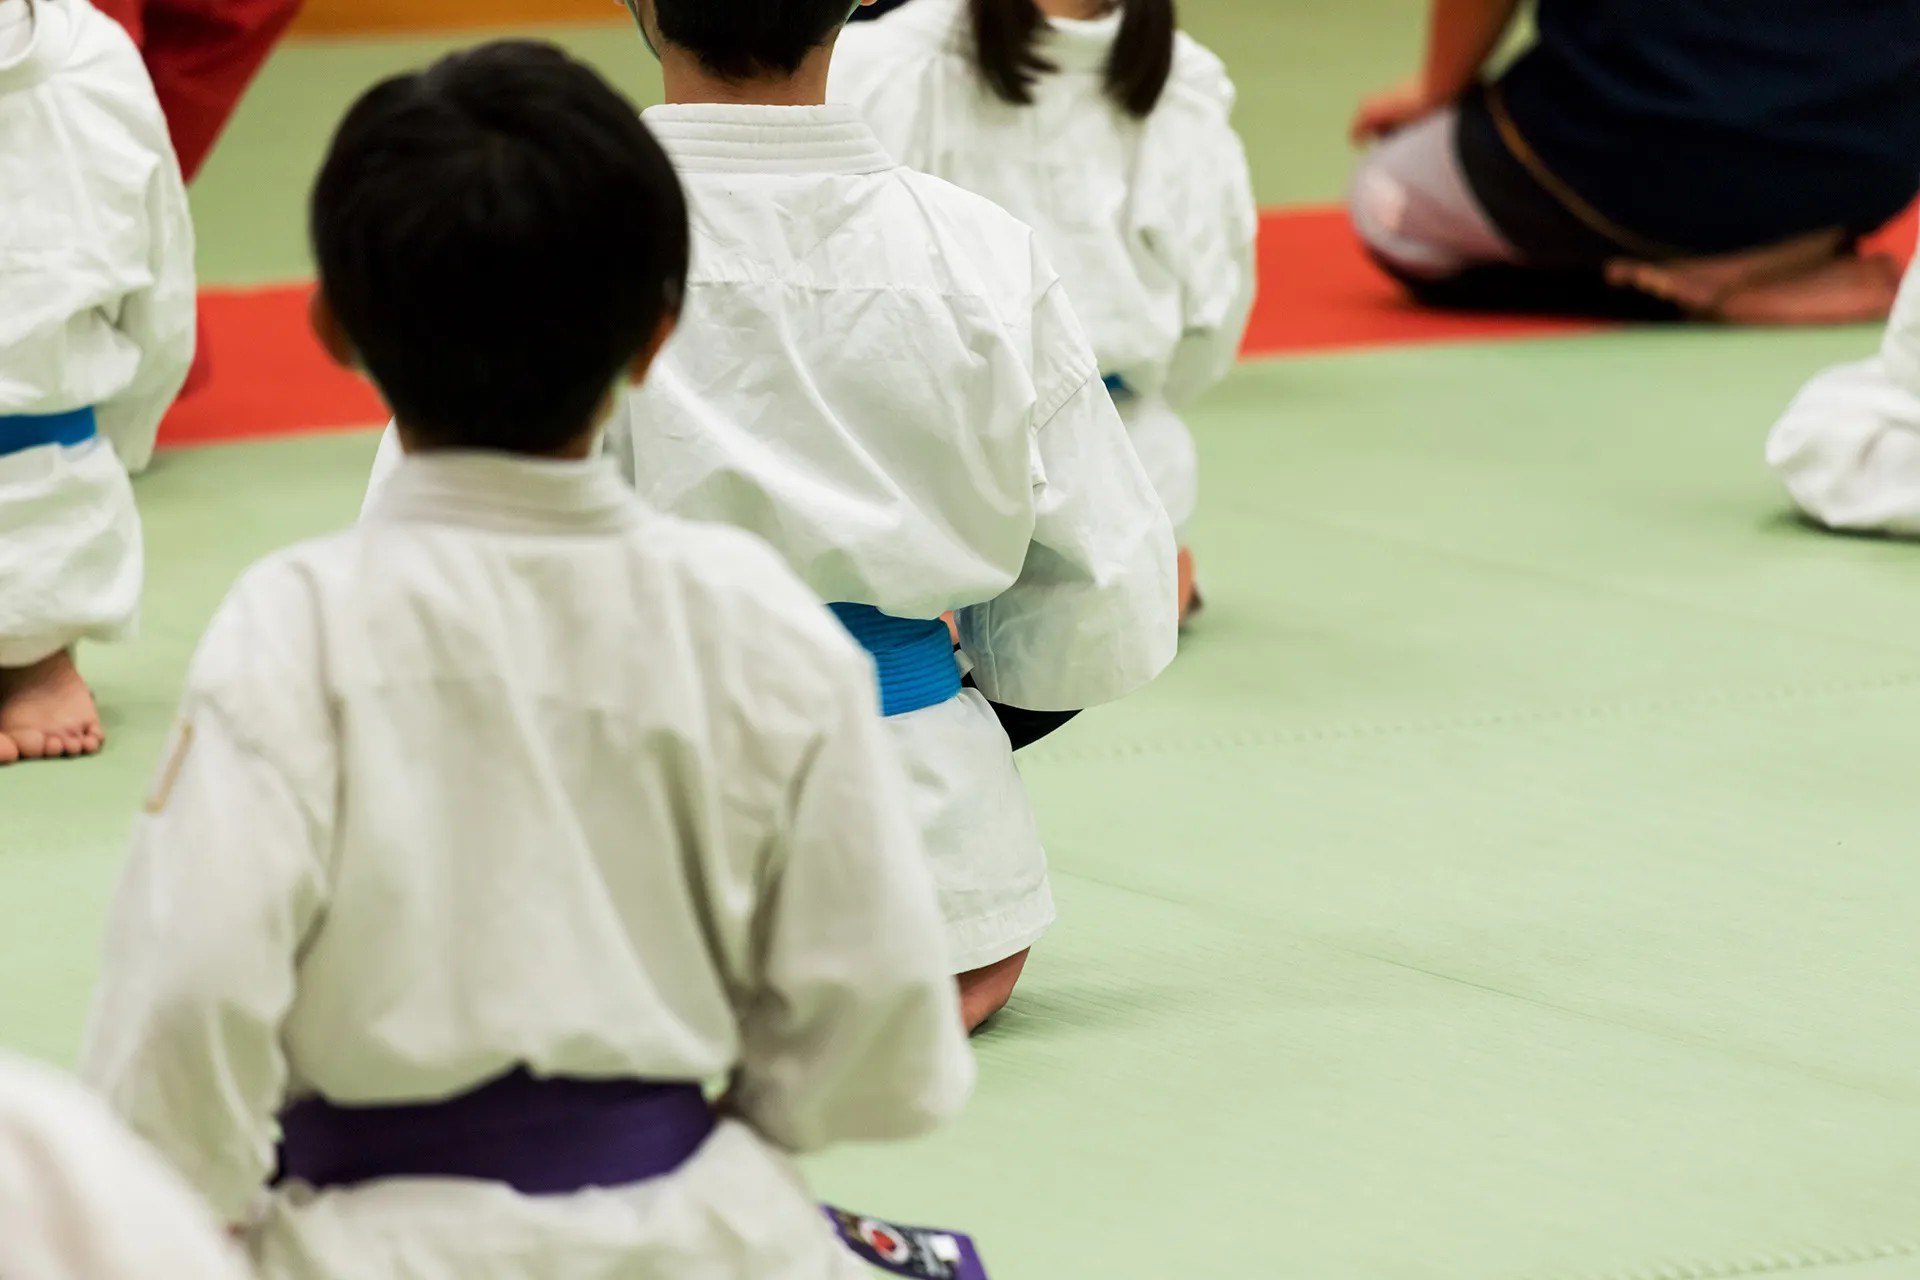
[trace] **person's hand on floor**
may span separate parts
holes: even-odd
[[[1384,138],[1420,120],[1444,104],[1434,101],[1422,76],[1415,76],[1400,84],[1363,100],[1350,127],[1350,138],[1355,145],[1362,145]]]

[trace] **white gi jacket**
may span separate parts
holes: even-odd
[[[1198,467],[1192,438],[1177,413],[1223,378],[1236,357],[1254,301],[1258,220],[1247,159],[1230,119],[1236,93],[1219,59],[1185,35],[1178,36],[1172,75],[1157,108],[1142,122],[1122,110],[1105,92],[1104,73],[1122,20],[1119,11],[1093,21],[1050,20],[1038,51],[1060,70],[1039,79],[1031,107],[1008,105],[985,88],[972,64],[972,23],[964,0],[918,0],[878,21],[849,27],[834,55],[832,93],[857,105],[895,158],[989,198],[1032,227],[1066,284],[1105,373],[1125,380],[1117,399],[1143,461],[1175,523],[1183,532],[1198,502]]]
[[[1816,522],[1835,529],[1920,536],[1920,259],[1910,268],[1877,357],[1828,369],[1812,379],[1791,404],[1768,438],[1767,458],[1801,509]]]
[[[246,1268],[205,1207],[154,1154],[128,1134],[99,1099],[48,1069],[0,1054],[0,1275],[16,1280],[242,1280]]]
[[[679,330],[649,378],[610,423],[608,443],[649,503],[682,516],[731,523],[764,537],[823,600],[869,605],[895,617],[928,619],[954,609],[978,691],[889,720],[915,786],[917,809],[942,892],[953,968],[961,973],[1017,953],[1038,939],[1054,918],[1043,849],[1005,734],[981,697],[1038,711],[1088,708],[1136,691],[1169,664],[1177,645],[1173,539],[1169,522],[1129,442],[1065,292],[1029,229],[976,195],[894,164],[852,107],[658,106],[644,115],[686,183],[694,228],[692,275]]]
[[[165,123],[140,56],[120,26],[81,0],[0,0],[0,416],[53,414],[94,406],[102,438],[72,447],[49,444],[0,456],[0,666],[26,665],[81,640],[124,636],[136,622],[142,578],[141,530],[126,474],[146,467],[159,423],[183,381],[193,354],[195,301],[192,231],[186,198]]]
[[[254,1261],[270,1280],[797,1280],[855,1274],[786,1154],[922,1133],[958,1110],[973,1072],[939,933],[936,900],[893,751],[875,709],[872,664],[762,544],[735,533],[647,511],[610,465],[439,453],[405,460],[357,529],[270,557],[244,575],[208,630],[190,676],[175,747],[160,769],[117,904],[83,1074],[231,1220],[251,1222]],[[680,1172],[627,1188],[537,1199],[475,1181],[392,1181],[315,1194],[297,1185],[254,1203],[274,1164],[274,1116],[288,1101],[318,1094],[341,1104],[436,1100],[463,1092],[523,1062],[538,1076],[731,1082],[737,1113]]]

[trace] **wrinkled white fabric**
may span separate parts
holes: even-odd
[[[33,664],[82,640],[108,641],[126,638],[136,628],[143,581],[143,550],[139,518],[128,476],[109,445],[98,439],[75,447],[45,446],[0,456],[0,668]]]
[[[1801,509],[1815,521],[1834,529],[1920,536],[1920,269],[1910,268],[1877,356],[1828,369],[1812,379],[1789,406],[1767,441],[1767,459]]]
[[[541,1199],[462,1182],[377,1183],[315,1196],[293,1187],[250,1215],[262,1273],[287,1280],[694,1277],[812,1280],[845,1269],[786,1153],[919,1134],[958,1110],[973,1073],[905,785],[875,705],[873,665],[768,550],[750,537],[650,512],[606,463],[544,463],[475,453],[405,459],[357,529],[273,556],[243,576],[207,632],[188,682],[177,745],[162,764],[111,922],[108,962],[85,1053],[85,1076],[230,1219],[245,1219],[273,1164],[273,1117],[286,1102],[315,1094],[346,1104],[442,1099],[523,1063],[540,1076],[729,1082],[738,1115],[679,1173],[631,1188]]]
[[[49,1069],[0,1054],[0,1275],[12,1280],[242,1280],[247,1268],[205,1208],[155,1154],[128,1134],[99,1099]]]
[[[83,639],[121,639],[136,623],[142,573],[140,526],[126,474],[146,467],[160,420],[186,375],[194,344],[193,238],[186,199],[161,112],[139,55],[121,27],[81,0],[0,0],[0,418],[96,408],[102,440],[65,448],[50,444],[0,457],[0,666],[26,665]]]
[[[895,616],[926,619],[954,609],[979,692],[891,720],[942,894],[954,970],[971,971],[1031,947],[1055,918],[1043,847],[1006,738],[982,698],[1040,710],[1087,708],[1137,690],[1171,661],[1176,645],[1172,529],[1126,436],[1064,290],[1028,228],[978,197],[894,164],[852,107],[665,106],[645,114],[687,184],[694,229],[693,270],[679,332],[645,386],[625,399],[607,440],[647,499],[678,514],[734,524],[763,536],[823,599],[870,605]]]
[[[1177,413],[1223,378],[1237,354],[1254,301],[1257,218],[1248,163],[1230,119],[1236,93],[1219,59],[1183,33],[1177,39],[1173,70],[1160,102],[1145,121],[1129,115],[1106,93],[1105,72],[1123,17],[1119,11],[1092,21],[1049,20],[1036,51],[1059,70],[1037,80],[1032,106],[1009,105],[985,89],[971,61],[971,18],[964,0],[916,0],[877,22],[850,26],[834,55],[832,93],[859,108],[895,158],[987,197],[1033,228],[1062,277],[1106,374],[1118,375],[1132,391],[1118,402],[1144,462],[1177,528],[1189,522],[1197,502],[1198,465],[1191,437]]]

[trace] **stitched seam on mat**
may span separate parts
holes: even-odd
[[[1915,646],[1878,637],[1864,637],[1753,614],[1746,610],[1706,604],[1667,592],[1643,589],[1629,582],[1609,577],[1593,578],[1552,565],[1513,560],[1471,548],[1419,539],[1377,528],[1311,514],[1281,512],[1280,518],[1323,532],[1330,532],[1437,559],[1446,560],[1589,591],[1597,590],[1609,596],[1671,610],[1683,610],[1753,628],[1759,628],[1877,651],[1910,655]]]
[[[1771,1275],[1822,1268],[1854,1265],[1920,1256],[1920,1244],[1904,1242],[1884,1245],[1823,1249],[1804,1254],[1792,1254],[1744,1262],[1659,1266],[1649,1269],[1558,1276],[1555,1280],[1736,1280],[1740,1277]]]
[[[1430,720],[1300,729],[1250,730],[1204,738],[1181,740],[1164,739],[1099,747],[1039,746],[1021,754],[1030,760],[1065,763],[1382,738],[1413,737],[1454,731],[1616,719],[1651,718],[1668,712],[1758,706],[1920,688],[1920,672],[1878,678],[1745,691],[1724,690],[1655,700],[1469,714]]]
[[[1712,1037],[1688,1034],[1677,1027],[1620,1016],[1554,999],[1537,992],[1518,989],[1447,971],[1344,941],[1317,929],[1283,924],[1236,903],[1223,906],[1203,903],[1159,889],[1140,886],[1057,863],[1051,872],[1056,878],[1080,881],[1190,910],[1206,911],[1231,916],[1250,927],[1267,932],[1278,930],[1301,944],[1538,1009],[1566,1017],[1686,1047],[1888,1101],[1908,1102],[1904,1095],[1770,1051],[1737,1047]],[[1604,1280],[1645,1280],[1612,1272]]]

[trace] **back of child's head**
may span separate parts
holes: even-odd
[[[1037,48],[1047,20],[1035,0],[970,0],[974,37],[975,65],[982,79],[995,95],[1013,105],[1032,105],[1034,89],[1041,78],[1058,70]],[[1122,7],[1121,27],[1105,70],[1108,96],[1132,117],[1145,119],[1157,106],[1172,71],[1178,26],[1175,0],[1118,0]]]
[[[463,447],[533,454],[557,453],[592,429],[597,408],[678,308],[689,262],[686,201],[669,161],[628,102],[591,70],[548,45],[505,41],[447,57],[427,70],[389,79],[362,96],[342,122],[312,195],[311,232],[323,296],[414,447]]]
[[[740,81],[792,76],[815,50],[829,41],[848,20],[858,0],[655,0],[655,18],[661,38],[693,54],[707,72],[725,80]]]

